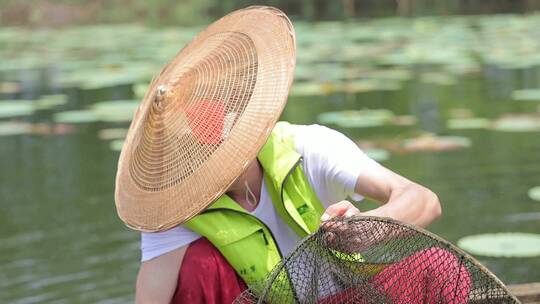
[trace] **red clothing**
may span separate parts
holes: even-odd
[[[406,304],[418,304],[447,303],[456,304],[467,303],[468,296],[472,285],[470,275],[465,266],[461,265],[455,256],[444,249],[433,247],[421,251],[385,268],[370,280],[380,291],[391,299],[393,303]],[[246,289],[246,285],[218,250],[206,238],[201,238],[189,246],[184,257],[179,275],[177,290],[171,303],[192,303],[231,304],[240,293]],[[354,288],[350,288],[337,294],[319,300],[319,303],[370,303],[368,299],[363,299],[362,291]]]
[[[243,281],[218,250],[206,238],[202,238],[190,244],[186,251],[179,274],[177,289],[171,302],[175,304],[186,303],[194,304],[198,303],[219,304],[231,304],[239,294],[247,288]]]
[[[372,277],[370,283],[395,304],[434,304],[438,303],[459,304],[468,303],[468,298],[472,283],[470,275],[466,267],[451,253],[441,248],[433,247],[416,253],[398,262],[386,267],[380,272]],[[350,288],[337,294],[319,300],[318,304],[333,303],[351,304],[356,303],[373,303],[363,295],[361,289]]]

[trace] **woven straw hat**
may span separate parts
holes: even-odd
[[[295,36],[291,22],[281,10],[269,7],[255,6],[233,12],[212,24],[186,45],[152,82],[135,114],[120,155],[116,179],[115,200],[119,216],[130,228],[149,232],[162,231],[183,223],[203,210],[223,194],[236,178],[242,174],[266,141],[286,103],[289,88],[292,82],[295,64]]]

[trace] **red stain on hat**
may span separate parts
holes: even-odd
[[[225,105],[220,101],[201,100],[192,105],[188,108],[186,113],[189,126],[191,129],[193,134],[200,143],[218,145],[221,141],[224,127],[225,113]]]

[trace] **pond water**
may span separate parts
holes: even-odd
[[[394,18],[357,22],[295,23],[298,39],[298,64],[296,80],[282,119],[301,124],[324,123],[345,133],[385,166],[430,188],[438,194],[443,204],[444,216],[428,229],[453,242],[472,233],[521,232],[538,233],[540,229],[540,203],[528,197],[528,190],[540,184],[540,20],[540,16],[503,16],[402,19]],[[0,303],[82,302],[121,303],[133,301],[135,278],[139,263],[139,234],[126,228],[116,216],[113,197],[118,151],[133,108],[144,92],[146,82],[200,29],[150,29],[132,25],[114,26],[110,25],[56,30],[0,29],[0,241]],[[507,283],[540,281],[540,258],[488,258],[478,256],[480,261]],[[337,113],[321,116],[323,112],[362,110],[358,112]],[[367,202],[359,204],[361,209],[371,208],[375,204]]]

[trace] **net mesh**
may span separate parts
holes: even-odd
[[[398,303],[520,303],[496,277],[471,257],[448,242],[422,229],[388,219],[372,217],[354,217],[350,218],[336,218],[324,223],[318,231],[308,237],[270,273],[264,281],[253,285],[236,299],[235,303]]]

